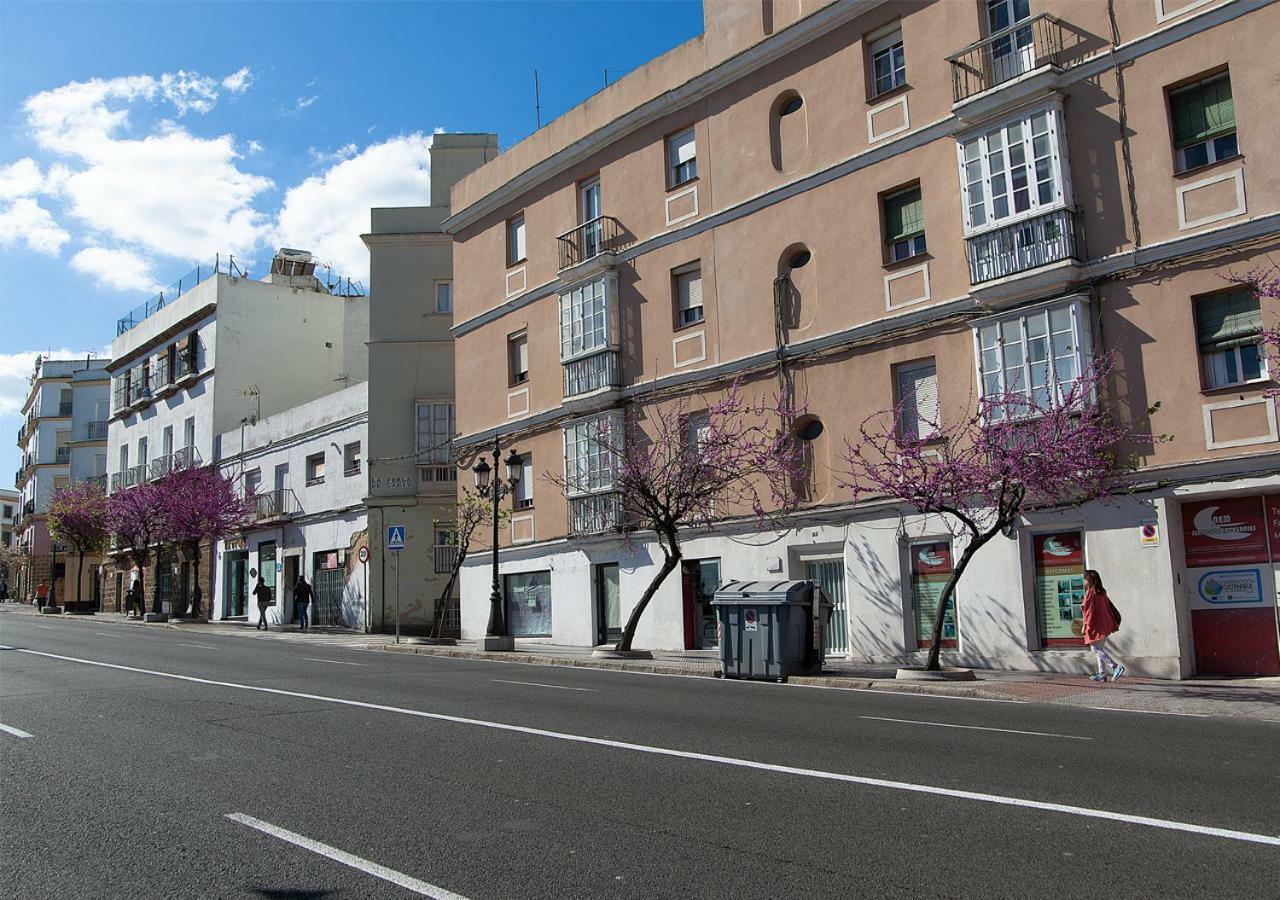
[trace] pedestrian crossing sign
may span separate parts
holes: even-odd
[[[404,526],[394,525],[387,527],[387,550],[393,552],[402,551],[405,546],[405,530]]]

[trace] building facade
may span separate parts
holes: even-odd
[[[455,430],[453,323],[453,282],[451,238],[440,226],[449,213],[449,193],[455,181],[497,155],[497,136],[485,134],[434,134],[431,149],[431,193],[429,206],[372,209],[370,234],[362,236],[370,251],[371,291],[369,309],[369,450],[367,462],[367,502],[370,534],[368,567],[371,603],[370,628],[375,631],[395,630],[398,589],[401,631],[421,634],[431,626],[435,601],[446,588],[452,563],[451,530],[457,473],[451,442]],[[387,552],[386,532],[391,525],[403,528],[404,551]],[[456,630],[456,609],[448,624]]]
[[[653,648],[702,647],[716,641],[708,598],[720,581],[814,577],[837,602],[829,652],[878,662],[918,660],[939,589],[958,550],[945,523],[881,504],[854,505],[842,484],[843,448],[869,414],[903,405],[905,430],[967,416],[984,393],[1048,391],[1072,381],[1102,352],[1117,356],[1117,402],[1136,423],[1159,401],[1153,429],[1173,436],[1144,457],[1138,494],[1112,505],[1039,513],[980,551],[960,584],[945,655],[955,663],[1056,671],[1083,670],[1079,604],[1084,567],[1101,570],[1126,623],[1114,644],[1133,672],[1173,678],[1202,673],[1280,673],[1276,565],[1280,560],[1280,434],[1259,332],[1275,315],[1229,278],[1263,266],[1280,246],[1280,162],[1266,151],[1280,127],[1267,105],[1276,91],[1265,37],[1280,26],[1280,6],[1253,0],[1135,0],[1131,2],[704,2],[706,32],[633,72],[459,182],[452,195],[459,447],[466,453],[499,441],[527,455],[529,478],[502,533],[501,564],[511,625],[517,637],[588,646],[613,636],[656,568],[658,554],[643,532],[620,541],[621,509],[605,465],[585,451],[594,421],[661,396],[715,394],[733,377],[772,387],[784,375],[805,411],[811,473],[795,528],[763,535],[740,523],[688,537],[683,577],[668,579],[643,620],[636,642]],[[462,574],[462,635],[475,638],[485,630],[490,573],[483,553]],[[538,473],[598,473],[569,498]]]
[[[167,293],[158,296],[119,320],[110,363],[112,404],[107,446],[110,491],[125,490],[182,468],[217,464],[220,458],[219,436],[296,406],[367,380],[367,302],[362,288],[326,272],[304,251],[280,250],[263,278],[255,281],[229,258],[192,272]],[[216,557],[205,547],[200,573],[192,573],[183,561],[163,555],[154,560],[155,571],[143,579],[151,606],[153,590],[163,606],[187,595],[198,577],[203,598],[216,596]],[[133,581],[128,561],[120,555],[107,575],[107,606],[122,610],[123,595]],[[287,492],[302,476],[283,467],[273,470],[270,490]]]
[[[58,544],[56,561],[46,518],[49,502],[55,492],[78,481],[96,480],[105,486],[107,467],[107,421],[109,413],[109,377],[106,370],[108,360],[89,357],[72,360],[39,359],[23,409],[24,422],[17,435],[22,464],[14,479],[19,495],[16,542],[27,558],[16,577],[9,580],[13,596],[30,601],[41,584],[52,586],[59,605],[67,599],[67,587],[74,591],[76,558],[68,565],[65,546]],[[96,573],[102,559],[94,555],[86,556],[83,576],[85,603],[98,604]]]
[[[239,534],[218,542],[215,560],[218,579],[210,618],[259,620],[253,593],[259,572],[276,601],[268,612],[268,622],[282,625],[296,620],[291,591],[300,574],[313,586],[312,624],[367,630],[367,575],[358,559],[358,549],[366,544],[364,457],[368,427],[368,382],[361,383],[224,433],[215,440],[220,447],[219,466],[225,477],[235,480],[254,504],[251,519]]]

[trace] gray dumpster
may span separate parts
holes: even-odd
[[[712,604],[716,611],[720,630],[720,653],[723,677],[783,681],[790,675],[821,672],[823,660],[823,632],[833,609],[820,588],[813,581],[735,581],[724,584],[715,594]],[[815,621],[813,604],[816,597],[821,622]]]

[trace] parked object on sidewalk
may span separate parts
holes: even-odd
[[[257,627],[262,630],[269,630],[268,624],[266,618],[267,610],[274,602],[271,589],[265,583],[262,576],[259,575],[253,592],[258,606],[260,617]]]
[[[1107,637],[1119,630],[1119,618],[1107,594],[1099,573],[1095,570],[1085,570],[1086,594],[1082,605],[1084,641],[1096,657],[1098,681],[1107,678],[1107,667],[1111,668],[1111,681],[1117,680],[1124,674],[1125,668],[1109,654],[1105,647]]]
[[[833,608],[819,587],[812,581],[736,581],[727,583],[716,591],[712,604],[716,609],[720,634],[720,654],[724,678],[784,681],[791,675],[821,672],[824,656],[822,635]]]
[[[308,610],[312,595],[312,589],[300,573],[296,580],[293,590],[293,597],[296,613],[299,623],[299,630],[306,631],[308,626]]]

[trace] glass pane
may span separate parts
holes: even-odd
[[[1000,373],[995,371],[983,376],[983,394],[988,397],[1000,394]]]
[[[1007,343],[1020,343],[1022,338],[1021,323],[1019,319],[1011,319],[1000,323],[1001,333],[1002,339]]]
[[[998,325],[994,323],[982,326],[979,332],[980,338],[980,344],[983,349],[993,348],[997,345],[999,336]]]
[[[1048,344],[1044,337],[1029,339],[1028,348],[1028,357],[1034,363],[1045,361],[1048,357]]]
[[[1054,308],[1049,311],[1051,328],[1055,332],[1068,331],[1072,330],[1071,319],[1071,311],[1070,307],[1063,306]]]
[[[1237,135],[1234,132],[1229,135],[1217,138],[1213,141],[1215,159],[1224,159],[1236,155],[1238,151]]]
[[[1183,169],[1195,168],[1207,164],[1209,160],[1208,155],[1208,147],[1206,143],[1200,143],[1188,147],[1183,150]]]
[[[1247,345],[1239,348],[1242,374],[1245,380],[1253,380],[1262,377],[1262,366],[1260,353],[1258,345]]]
[[[1074,355],[1073,348],[1073,336],[1069,333],[1054,333],[1052,337],[1053,354],[1055,358],[1060,358]]]

